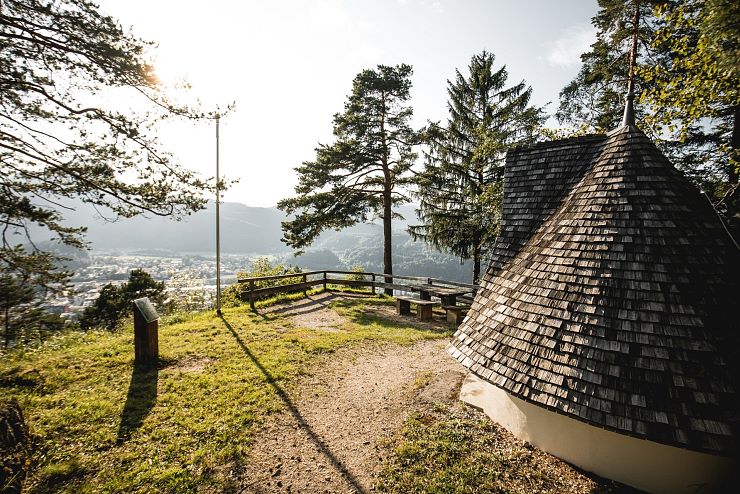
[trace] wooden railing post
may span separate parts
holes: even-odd
[[[321,284],[325,290],[329,290],[329,281],[352,286],[367,286],[368,277],[372,295],[379,289],[393,293],[396,289],[402,293],[417,291],[421,293],[428,292],[437,288],[449,288],[444,285],[451,285],[470,289],[474,297],[476,289],[480,286],[426,277],[403,275],[387,275],[382,273],[321,270],[323,271],[310,271],[277,275],[237,279],[238,283],[248,287],[240,292],[240,298],[244,301],[249,300],[251,310],[255,311],[256,302],[260,297],[277,293],[290,292],[296,293],[299,287],[306,297],[310,287]],[[361,275],[363,281],[356,281],[345,279],[329,277],[329,273],[351,275],[356,276]],[[315,276],[322,277],[308,282],[308,276]],[[401,280],[401,284],[396,284],[396,279]],[[301,281],[296,283],[295,279],[300,277]],[[259,282],[261,288],[256,288]],[[403,280],[409,280],[405,284]],[[290,283],[282,284],[286,281]]]

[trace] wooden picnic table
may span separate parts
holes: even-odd
[[[396,296],[396,307],[398,315],[406,315],[410,314],[410,304],[414,303],[417,307],[417,319],[420,321],[432,321],[432,307],[437,304],[428,300],[419,299],[411,297],[400,296]]]
[[[442,301],[442,305],[452,306],[456,305],[456,297],[471,292],[471,288],[447,288],[431,286],[419,286],[420,298],[423,300],[431,300],[432,295],[439,297]]]

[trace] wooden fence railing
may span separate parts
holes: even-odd
[[[282,275],[241,278],[237,279],[237,283],[247,285],[246,289],[242,289],[240,293],[242,300],[249,301],[251,309],[255,308],[255,301],[263,297],[279,293],[305,291],[315,286],[322,285],[325,290],[329,289],[327,285],[344,285],[357,288],[368,287],[373,294],[377,289],[387,289],[410,293],[418,291],[423,286],[468,288],[471,296],[475,294],[478,285],[464,283],[434,278],[403,275],[388,275],[381,273],[332,270],[321,270]],[[260,282],[267,282],[288,279],[295,279],[295,282],[272,286],[260,287]],[[349,280],[347,276],[353,276]]]

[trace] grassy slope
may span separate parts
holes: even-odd
[[[259,316],[243,308],[225,309],[223,321],[212,312],[181,317],[160,324],[159,337],[161,364],[158,369],[136,370],[133,366],[132,327],[119,332],[72,333],[53,338],[39,349],[5,356],[0,364],[0,389],[3,395],[17,397],[22,404],[35,440],[29,492],[221,492],[236,489],[240,463],[245,459],[255,428],[266,415],[282,406],[278,395],[284,386],[308,370],[318,354],[370,339],[408,344],[423,338],[440,337],[444,334],[396,325],[361,313],[366,303],[391,303],[385,300],[338,302],[334,307],[351,321],[336,332],[314,331],[293,326],[289,318],[278,315]],[[189,371],[187,363],[208,363],[201,371]]]

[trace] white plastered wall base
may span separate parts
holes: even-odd
[[[735,463],[732,459],[665,445],[605,430],[531,404],[510,395],[501,389],[479,378],[469,372],[461,388],[460,399],[465,402],[482,410],[493,420],[509,430],[514,436],[587,471],[656,494],[687,494],[715,492],[730,474]]]

